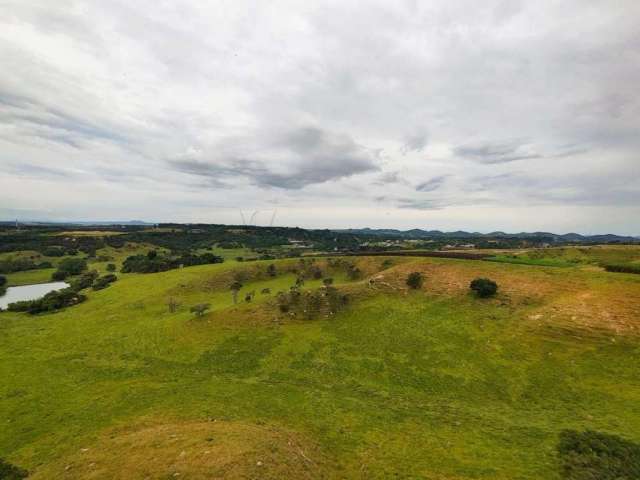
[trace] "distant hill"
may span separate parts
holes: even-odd
[[[433,239],[494,238],[513,238],[517,239],[538,238],[536,239],[546,238],[551,242],[568,243],[566,242],[585,243],[636,243],[640,241],[640,237],[624,236],[611,234],[589,235],[584,235],[576,233],[557,234],[549,232],[530,232],[508,233],[497,231],[484,234],[477,232],[456,231],[450,232],[444,232],[437,230],[432,230],[412,229],[408,230],[363,228],[361,229],[345,229],[333,230],[337,232],[359,235],[371,235],[385,237],[393,237],[409,239]]]
[[[139,220],[113,221],[49,221],[27,220],[18,220],[19,225],[45,226],[49,225],[54,226],[115,226],[123,225],[130,226],[151,226],[156,224]],[[0,225],[15,225],[16,221],[14,220],[9,220],[5,221],[0,221]]]

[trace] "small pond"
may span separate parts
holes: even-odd
[[[49,283],[36,284],[30,285],[16,286],[8,288],[5,295],[0,296],[0,309],[5,309],[10,303],[27,300],[32,300],[40,298],[52,291],[67,288],[69,284],[62,282],[51,282]]]

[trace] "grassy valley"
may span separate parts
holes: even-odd
[[[238,261],[256,253],[246,248],[232,250],[223,263],[193,266],[146,274],[119,272],[126,258],[133,255],[170,255],[170,251],[151,244],[127,243],[120,247],[102,246],[87,262],[103,276],[109,263],[116,263],[118,280],[102,290],[84,289],[85,302],[49,313],[34,315],[18,312],[0,312],[0,456],[37,479],[178,478],[284,478],[575,479],[562,452],[573,445],[565,432],[597,432],[632,444],[640,442],[640,365],[634,361],[640,352],[640,275],[604,271],[600,262],[637,262],[640,248],[634,246],[550,249],[517,254],[523,262],[384,256],[338,256]],[[473,278],[490,278],[500,286],[497,295],[480,299],[468,289]],[[35,270],[8,275],[12,285],[46,274]],[[416,271],[423,281],[417,288],[409,288],[405,280]],[[209,304],[203,315],[195,315],[192,306]],[[240,284],[234,303],[233,282]],[[35,256],[34,252],[12,252],[16,255]],[[329,303],[330,291],[340,301]]]

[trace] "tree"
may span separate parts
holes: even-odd
[[[323,274],[322,270],[317,266],[312,266],[310,270],[311,270],[311,274],[312,278],[318,280],[322,278]]]
[[[269,264],[267,268],[267,274],[271,277],[275,277],[277,274],[277,272],[275,264]]]
[[[172,297],[170,297],[167,302],[168,309],[170,313],[175,313],[178,307],[178,302]]]
[[[115,272],[116,270],[116,265],[112,263],[108,263],[106,267],[106,270],[110,272]]]
[[[201,303],[203,304],[198,304],[190,308],[190,312],[194,313],[197,317],[200,317],[204,315],[207,310],[211,308],[211,305],[208,303]]]
[[[232,293],[233,301],[234,304],[237,304],[237,300],[238,294],[243,285],[238,281],[235,281],[231,284],[230,289]]]
[[[81,273],[87,269],[87,264],[85,259],[79,258],[67,258],[62,260],[58,266],[57,272],[60,272],[59,276],[65,278],[72,275],[77,275]]]
[[[361,278],[362,273],[360,269],[354,265],[349,265],[347,268],[347,275],[349,279],[353,281],[358,280]]]
[[[0,287],[6,285],[7,281],[6,277],[2,275],[0,275]]]
[[[53,281],[61,281],[65,280],[68,276],[68,272],[58,270],[53,273],[51,278],[52,278]]]
[[[421,273],[419,272],[413,272],[408,275],[408,276],[406,280],[406,283],[409,288],[414,289],[419,289],[422,287],[423,283],[423,277]]]
[[[147,258],[151,260],[155,259],[158,255],[158,252],[155,250],[150,250],[147,254]]]
[[[495,295],[498,289],[498,285],[493,281],[489,279],[485,278],[475,278],[470,284],[470,289],[474,291],[478,297],[482,298],[486,298]]]

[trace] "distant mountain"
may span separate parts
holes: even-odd
[[[576,233],[558,234],[547,232],[530,232],[508,233],[497,231],[485,234],[477,232],[456,231],[452,232],[444,232],[437,230],[430,230],[414,229],[408,230],[363,228],[361,229],[347,229],[335,230],[336,232],[365,235],[372,235],[384,237],[393,237],[409,239],[435,239],[439,238],[443,239],[484,238],[490,239],[503,238],[531,239],[532,238],[547,238],[550,242],[573,243],[612,243],[616,242],[631,243],[635,243],[639,241],[640,237],[624,236],[611,234],[593,235],[584,235]]]
[[[57,226],[65,225],[74,226],[72,225],[81,226],[102,226],[100,225],[109,226],[117,225],[134,226],[151,226],[156,224],[138,220],[116,221],[48,221],[26,220],[18,220],[18,223],[22,225],[40,225],[44,226],[48,225]],[[16,221],[14,220],[8,220],[6,221],[0,221],[0,224],[4,225],[8,224],[11,225],[15,225]]]

